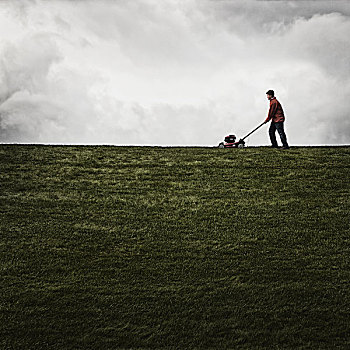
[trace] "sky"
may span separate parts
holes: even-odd
[[[350,144],[350,11],[350,0],[321,1],[189,0],[98,0],[10,0],[0,0],[0,143],[42,143],[186,146],[213,146],[224,140],[224,136],[234,133],[240,139],[266,119],[269,106],[265,92],[272,88],[286,113],[285,128],[290,145],[327,145]],[[250,146],[269,144],[267,124],[246,140]]]

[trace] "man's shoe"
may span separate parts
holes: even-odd
[[[291,148],[289,147],[290,146],[286,147],[285,146],[281,148],[284,150],[287,150]]]

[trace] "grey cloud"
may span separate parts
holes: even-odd
[[[346,39],[350,31],[350,3],[339,1],[238,1],[140,1],[104,1],[26,1],[23,7],[20,2],[1,2],[0,7],[8,11],[1,12],[0,25],[13,28],[7,37],[2,37],[0,75],[0,135],[2,142],[35,142],[199,145],[216,144],[227,133],[233,132],[241,137],[265,118],[268,107],[264,92],[271,87],[275,90],[285,109],[287,116],[286,128],[292,144],[350,143],[348,115],[350,86],[349,63],[350,45]],[[261,130],[248,140],[250,144],[264,144],[268,142],[266,133]]]

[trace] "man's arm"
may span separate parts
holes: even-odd
[[[274,117],[276,113],[277,109],[277,103],[275,102],[273,102],[270,106],[269,112],[267,117],[265,121],[265,123],[266,123]]]

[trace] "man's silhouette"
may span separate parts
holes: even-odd
[[[270,107],[268,115],[265,121],[265,123],[271,120],[271,124],[269,130],[269,134],[273,149],[274,148],[278,148],[275,132],[278,131],[284,149],[289,149],[289,146],[287,142],[287,138],[284,129],[284,124],[285,118],[282,106],[281,105],[274,95],[274,90],[270,90],[266,92],[267,97],[270,102]]]

